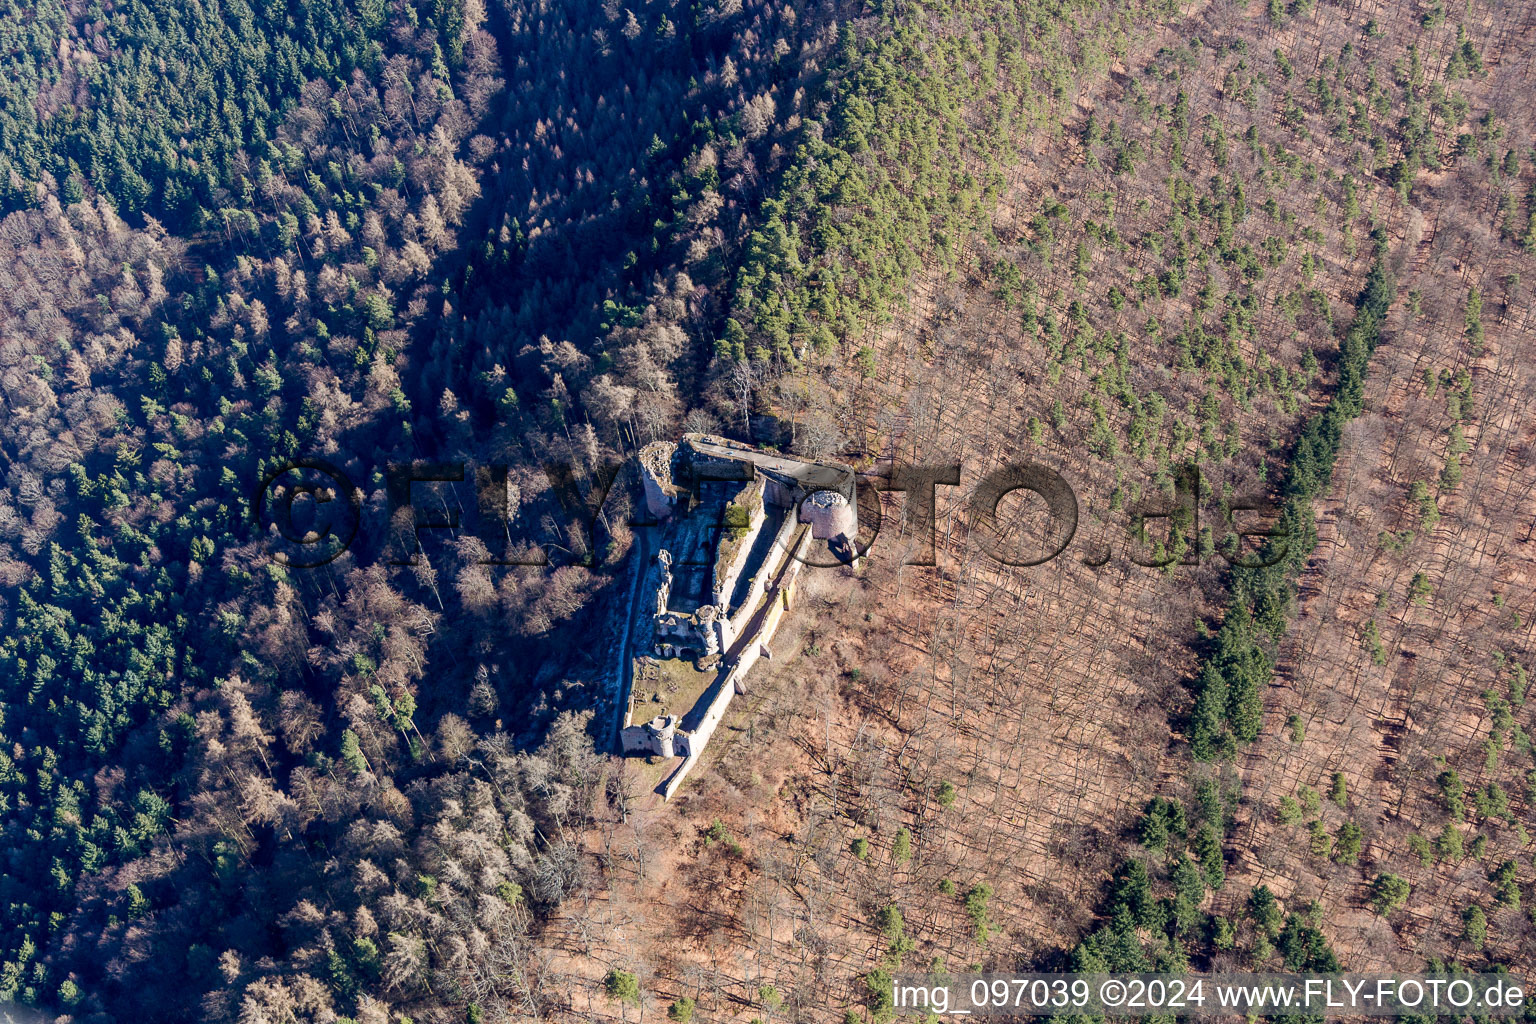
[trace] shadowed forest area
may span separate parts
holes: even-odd
[[[0,997],[71,1021],[405,1022],[668,1019],[887,1021],[893,970],[1530,967],[1535,773],[1526,692],[1533,659],[1531,286],[1536,280],[1536,137],[1528,105],[1536,16],[1517,3],[1105,0],[549,3],[532,0],[0,3],[0,451],[0,915]],[[669,805],[638,782],[643,766],[611,756],[611,672],[637,554],[629,456],[684,429],[716,432],[889,476],[897,465],[961,463],[930,511],[908,493],[875,493],[885,528],[861,566],[807,570],[803,595],[685,788]],[[325,459],[353,482],[364,529],[327,565],[285,568],[253,506],[263,480],[292,459]],[[1077,534],[1045,565],[1007,566],[989,553],[1037,544],[1047,517],[1016,492],[988,519],[967,509],[985,475],[1022,457],[1053,468],[1078,494]],[[389,464],[457,460],[465,480],[416,483],[413,510],[392,502]],[[1244,568],[1256,524],[1283,528],[1266,569]],[[501,466],[498,505],[482,502],[475,471]],[[1192,470],[1199,491],[1166,516]],[[415,514],[458,525],[416,531]]]

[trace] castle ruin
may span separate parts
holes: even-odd
[[[639,459],[646,510],[660,525],[642,584],[650,595],[633,638],[618,745],[625,755],[684,759],[661,788],[668,799],[695,764],[736,694],[746,692],[745,675],[763,655],[792,599],[805,552],[813,541],[822,541],[841,561],[855,562],[858,522],[853,472],[849,467],[760,451],[727,439],[701,434],[685,434],[680,442],[655,442],[642,449]],[[667,705],[636,725],[637,710],[646,702]]]

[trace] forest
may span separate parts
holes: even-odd
[[[272,563],[250,521],[250,492],[267,467],[299,454],[330,453],[383,493],[382,463],[431,443],[537,470],[540,459],[599,442],[577,399],[556,398],[620,358],[631,380],[661,373],[606,339],[682,336],[645,305],[656,266],[719,227],[718,158],[727,160],[734,219],[763,185],[753,163],[772,147],[775,44],[816,52],[818,27],[742,9],[653,11],[644,25],[620,9],[438,3],[194,7],[148,3],[7,10],[6,194],[5,435],[3,658],[6,947],[0,981],[6,998],[91,1019],[278,1019],[295,1004],[317,1019],[368,1019],[432,994],[439,970],[460,973],[441,995],[463,1007],[537,998],[484,959],[490,946],[526,972],[528,927],[578,880],[572,842],[599,784],[579,664],[561,660],[562,634],[602,619],[588,599],[603,575],[526,570],[494,581],[481,569],[385,571],[386,536],[316,577]],[[524,515],[568,549],[584,544],[552,521],[550,486],[525,483]],[[541,334],[581,310],[586,330],[554,345]],[[692,289],[656,298],[677,319]],[[405,900],[378,925],[385,890]],[[423,814],[444,823],[436,853]],[[460,536],[454,559],[478,562]],[[602,69],[578,83],[564,69]]]
[[[1426,450],[1376,472],[1394,488],[1355,546],[1408,578],[1360,598],[1349,679],[1399,679],[1410,638],[1456,589],[1413,553],[1463,542],[1474,480],[1523,472],[1487,461],[1518,445],[1521,350],[1536,241],[1536,135],[1516,100],[1530,56],[1530,16],[1501,3],[1177,3],[1172,0],[900,0],[821,4],[453,0],[0,2],[0,451],[0,921],[0,999],[76,1021],[386,1022],[614,1019],[664,1003],[672,1019],[887,1020],[881,982],[904,963],[1160,968],[1239,962],[1301,969],[1424,958],[1519,968],[1531,872],[1525,692],[1532,578],[1508,574],[1467,647],[1496,668],[1472,686],[1466,745],[1383,765],[1381,786],[1413,808],[1402,825],[1314,737],[1356,717],[1303,681],[1339,530],[1338,492],[1388,414]],[[890,494],[891,557],[817,577],[783,652],[696,796],[661,806],[607,750],[609,639],[630,592],[633,492],[610,474],[642,445],[687,429],[881,468],[943,457],[989,469],[1019,451],[1054,460],[1089,492],[1085,536],[1141,562],[1032,578],[995,566],[945,498],[938,565],[901,564],[921,524]],[[252,503],[260,480],[295,458],[325,458],[354,480],[370,529],[329,565],[299,569],[276,562]],[[507,471],[507,528],[476,504],[473,482],[417,485],[416,497],[461,517],[457,528],[419,531],[391,512],[387,465],[450,458]],[[1237,551],[1236,493],[1272,497],[1288,544],[1263,570],[1184,556]],[[1199,532],[1149,526],[1150,506],[1188,465],[1205,471]],[[1454,919],[1420,922],[1419,895],[1453,891]],[[806,721],[802,742],[768,758],[764,737]],[[1269,858],[1272,844],[1313,850],[1305,872]],[[660,927],[673,905],[706,903],[719,912]],[[1288,765],[1283,796],[1262,780],[1264,758]]]

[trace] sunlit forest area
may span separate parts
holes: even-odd
[[[668,1019],[887,1021],[889,974],[902,967],[1182,969],[1190,964],[1329,969],[1366,959],[1529,967],[1532,847],[1522,824],[1536,790],[1525,703],[1533,579],[1506,571],[1488,631],[1457,642],[1490,667],[1465,735],[1373,780],[1408,794],[1406,818],[1361,803],[1369,781],[1303,743],[1306,721],[1349,718],[1297,681],[1319,561],[1335,551],[1336,464],[1352,473],[1383,402],[1428,453],[1390,468],[1392,515],[1356,544],[1418,574],[1361,600],[1348,677],[1396,681],[1413,613],[1439,599],[1415,554],[1472,515],[1462,473],[1520,481],[1526,462],[1485,466],[1477,440],[1531,391],[1520,369],[1536,243],[1536,149],[1520,95],[1536,28],[1517,4],[1128,0],[880,0],[865,2],[438,0],[0,0],[0,828],[0,999],[72,1021],[405,1022]],[[1091,844],[1060,855],[1059,881],[1010,890],[999,866],[1025,854],[974,847],[1013,819],[980,799],[991,769],[939,775],[934,736],[902,715],[909,692],[967,737],[1011,676],[940,643],[939,618],[1016,584],[971,571],[965,530],[943,536],[964,567],[909,576],[889,562],[827,576],[755,707],[785,731],[813,712],[817,728],[787,755],[763,757],[750,722],[695,798],[660,806],[611,752],[610,643],[631,588],[633,495],[612,473],[643,445],[687,429],[871,468],[878,455],[1059,453],[1104,493],[1096,524],[1166,490],[1185,466],[1228,465],[1200,502],[1230,519],[1234,487],[1267,492],[1295,543],[1266,570],[1144,570],[1192,593],[1155,673],[1113,669],[1104,687],[1136,693],[1149,765],[1120,765]],[[305,569],[276,562],[252,509],[262,479],[294,458],[327,459],[358,485],[366,528],[336,561]],[[489,521],[469,485],[417,487],[462,523],[421,536],[392,508],[386,466],[416,460],[506,467],[511,526]],[[1236,550],[1228,525],[1186,537],[1178,521],[1165,546],[1136,521],[1128,532],[1172,559]],[[1415,387],[1410,414],[1371,388],[1373,366],[1410,339],[1429,353],[1384,375]],[[1280,798],[1243,781],[1271,757],[1307,779]],[[1417,921],[1419,894],[1456,893],[1450,921]],[[1270,861],[1262,843],[1311,850],[1308,875]],[[677,906],[706,904],[719,919],[664,927]],[[923,651],[929,675],[898,672],[898,651]],[[1042,671],[1014,704],[1047,706]]]

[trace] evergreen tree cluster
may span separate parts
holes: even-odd
[[[1273,669],[1272,646],[1284,634],[1294,607],[1297,579],[1318,542],[1312,502],[1327,489],[1346,424],[1362,412],[1365,374],[1395,295],[1395,285],[1387,264],[1386,239],[1378,232],[1376,260],[1340,345],[1337,383],[1326,407],[1306,421],[1288,464],[1275,534],[1261,548],[1260,567],[1234,569],[1234,591],[1223,622],[1194,682],[1195,705],[1187,733],[1195,758],[1207,761],[1231,752],[1235,744],[1256,740],[1262,722],[1264,693]]]
[[[760,224],[748,239],[717,351],[728,359],[798,358],[856,338],[868,327],[888,322],[923,254],[952,269],[967,236],[984,227],[1002,184],[1000,159],[1030,131],[1046,131],[1056,103],[1073,92],[1073,77],[1095,71],[1109,58],[1104,47],[1124,46],[1126,30],[1177,9],[1162,0],[1116,4],[1085,0],[1044,4],[1021,0],[1002,3],[891,2],[877,6],[882,29],[862,39],[845,23],[829,69],[826,115],[804,126],[794,162],[764,206]]]
[[[38,205],[40,193],[57,194],[67,203],[79,200],[88,188],[109,198],[122,216],[152,215],[179,230],[201,230],[228,198],[253,188],[248,159],[264,156],[307,81],[320,78],[340,87],[356,73],[377,74],[383,54],[379,41],[390,6],[383,0],[349,4],[336,0],[128,2],[67,4],[61,0],[6,0],[0,7],[0,49],[9,55],[0,89],[0,213]],[[445,0],[426,10],[447,25],[458,16],[459,0]]]

